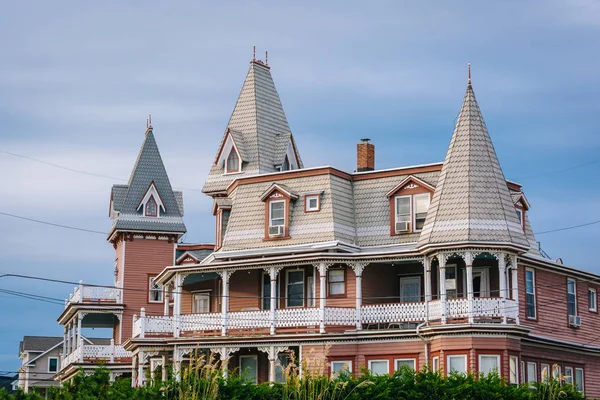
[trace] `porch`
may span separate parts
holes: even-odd
[[[71,304],[82,304],[87,303],[100,304],[104,303],[113,304],[120,304],[122,301],[122,289],[118,283],[113,287],[93,285],[85,285],[81,280],[78,286],[75,287],[73,292],[65,302],[65,309]]]
[[[110,339],[109,344],[103,345],[93,345],[84,343],[83,338],[78,346],[72,350],[73,351],[61,357],[61,370],[68,368],[71,364],[81,364],[86,363],[99,364],[130,363],[132,355],[131,351],[127,351],[120,345],[115,345],[113,339]]]

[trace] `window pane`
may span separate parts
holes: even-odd
[[[395,362],[395,371],[399,370],[404,366],[406,366],[413,370],[415,370],[415,365],[416,363],[414,359],[396,359]]]
[[[537,364],[533,362],[528,362],[527,365],[527,382],[537,382]]]
[[[237,154],[234,149],[232,149],[228,157],[227,162],[227,171],[231,171],[234,172],[239,170],[239,160],[237,156]]]
[[[547,364],[542,364],[541,367],[541,381],[544,382],[548,380],[550,376],[550,366]]]
[[[374,375],[379,375],[388,374],[388,361],[386,360],[381,360],[377,361],[371,361],[369,362],[370,368],[370,372]]]
[[[573,384],[573,371],[572,367],[565,367],[565,373],[564,375],[565,379],[565,383],[569,384]]]
[[[415,213],[427,213],[430,202],[430,195],[428,194],[420,194],[414,196],[415,206]]]
[[[439,357],[435,356],[437,357],[433,357],[432,362],[432,367],[434,372],[440,371],[439,370]]]
[[[270,226],[283,226],[285,223],[285,203],[281,201],[275,202],[270,202]]]
[[[487,375],[493,372],[498,373],[499,369],[499,356],[485,356],[481,355],[479,361],[479,372]]]
[[[509,382],[512,384],[517,384],[518,382],[518,357],[512,356],[510,356],[509,365]]]
[[[303,271],[289,271],[287,279],[288,279],[287,288],[287,298],[286,303],[288,307],[304,306],[304,276]]]
[[[561,372],[561,367],[557,365],[554,365],[552,370],[552,374],[553,378],[558,379],[560,378]]]
[[[464,356],[448,356],[447,361],[448,359],[448,368],[449,372],[451,372],[466,373],[467,369],[466,368],[466,357]]]
[[[576,368],[575,371],[575,379],[576,387],[579,392],[583,392],[584,390],[584,370],[580,368]]]
[[[57,372],[58,368],[58,359],[54,358],[50,358],[49,361],[49,371],[52,372]]]
[[[535,299],[534,274],[533,270],[526,270],[526,303],[527,317],[536,318]]]
[[[330,283],[329,289],[329,294],[332,295],[344,294],[345,292],[345,286],[343,282],[339,283]]]
[[[408,197],[400,197],[396,198],[396,214],[401,215],[406,215],[410,214],[410,198]]]
[[[280,354],[276,363],[276,374],[275,381],[281,383],[285,383],[286,381],[285,371],[289,363],[289,359],[287,354]]]
[[[243,378],[248,379],[252,382],[257,383],[257,358],[253,356],[249,357],[240,357],[240,373]]]
[[[150,278],[149,283],[149,301],[154,302],[162,302],[162,286],[154,283],[154,278]]]
[[[595,311],[597,308],[596,291],[591,289],[589,291],[589,309]]]
[[[331,362],[331,373],[333,377],[338,376],[341,374],[351,373],[352,371],[352,367],[351,369],[352,362],[350,361],[335,361]]]

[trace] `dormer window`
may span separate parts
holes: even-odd
[[[271,201],[269,204],[269,228],[276,227],[285,227],[285,200],[279,200],[277,201]]]
[[[236,151],[235,152],[235,148],[232,148],[228,156],[226,163],[226,173],[238,172],[240,171],[239,164],[239,158]]]
[[[298,195],[292,192],[287,188],[281,185],[273,184],[261,197],[261,201],[265,202],[265,240],[285,239],[289,238],[290,222],[290,214],[291,200],[298,200]]]
[[[287,154],[284,159],[284,161],[281,168],[282,171],[288,171],[290,169],[290,165],[289,160]]]
[[[157,204],[153,197],[151,197],[148,201],[145,206],[145,216],[151,217],[155,217],[158,215],[157,210]]]
[[[390,202],[390,231],[391,235],[395,235],[419,232],[423,229],[434,188],[430,185],[420,179],[410,175],[390,191],[387,195]]]

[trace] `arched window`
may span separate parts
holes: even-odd
[[[239,167],[239,159],[235,150],[235,149],[232,148],[227,159],[227,171],[225,172],[237,172],[240,170]]]
[[[145,206],[145,216],[156,217],[157,215],[157,204],[153,197],[150,197]]]

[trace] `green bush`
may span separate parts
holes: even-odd
[[[578,400],[586,398],[571,386],[551,378],[548,382],[530,387],[526,385],[510,385],[497,375],[481,376],[453,374],[445,378],[434,372],[426,370],[415,372],[406,367],[391,375],[372,375],[365,371],[358,377],[343,375],[335,379],[308,373],[301,377],[298,373],[298,368],[291,363],[285,370],[286,383],[266,383],[255,385],[232,372],[228,379],[224,379],[218,362],[212,359],[205,362],[200,356],[197,362],[193,362],[181,372],[180,383],[172,378],[163,383],[155,375],[145,387],[131,388],[131,379],[119,379],[112,383],[109,379],[109,371],[101,367],[95,370],[94,375],[86,376],[81,372],[62,387],[49,389],[47,398],[53,400],[123,400],[127,399],[142,400],[158,399],[177,400],[315,400],[361,400],[365,399],[380,400],[452,400],[456,399],[477,400]],[[0,389],[0,400],[35,400],[43,398],[34,393],[27,394],[20,392],[10,395]]]

